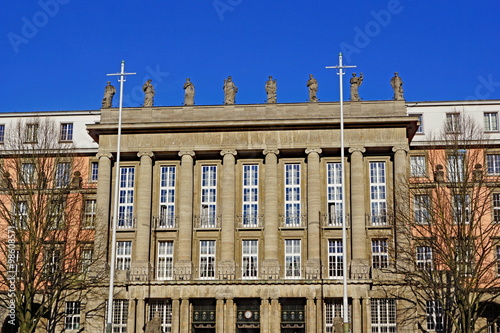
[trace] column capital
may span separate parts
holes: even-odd
[[[355,147],[350,147],[348,151],[350,153],[358,152],[362,153],[362,154],[366,152],[366,148],[364,147],[359,147],[353,146]]]
[[[101,152],[96,154],[97,159],[100,159],[102,157],[107,157],[105,158],[112,159],[113,157],[114,156],[110,153],[107,153]]]
[[[394,146],[392,149],[393,152],[404,151],[406,154],[409,150],[409,149],[408,145],[402,145],[400,146]]]
[[[221,150],[220,153],[221,156],[230,155],[236,156],[237,155],[237,151],[233,149],[223,149],[225,150]]]
[[[182,150],[184,151],[180,151],[179,150],[178,155],[181,157],[185,155],[189,155],[189,156],[193,157],[195,156],[195,152],[191,150]]]
[[[154,153],[150,151],[140,151],[142,152],[138,152],[137,155],[140,159],[141,158],[144,156],[151,157],[149,158],[154,158]]]
[[[322,153],[322,149],[320,148],[307,148],[306,150],[305,148],[305,153],[308,154],[313,153],[317,153],[318,155]]]
[[[275,148],[275,149],[270,148],[268,149],[264,149],[263,152],[264,155],[271,154],[277,155],[279,154],[279,150]]]

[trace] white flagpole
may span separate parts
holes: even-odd
[[[348,294],[347,285],[347,230],[346,221],[345,178],[344,144],[344,127],[343,104],[343,82],[344,68],[353,68],[357,66],[343,66],[342,61],[342,53],[339,53],[339,66],[328,66],[325,68],[335,68],[339,69],[338,76],[339,74],[340,96],[340,125],[341,147],[341,176],[342,198],[342,234],[343,256],[343,323],[344,333],[348,333],[350,328],[349,327]]]
[[[108,302],[106,332],[111,333],[112,331],[112,312],[114,288],[115,261],[116,259],[116,228],[118,220],[118,206],[119,192],[120,170],[121,135],[122,119],[123,89],[126,75],[133,75],[137,73],[125,73],[124,69],[125,63],[123,60],[121,63],[121,72],[114,74],[106,74],[109,76],[120,76],[119,80],[120,84],[119,109],[117,143],[116,163],[115,174],[116,174],[115,181],[114,202],[113,211],[111,251],[110,266],[110,280]]]

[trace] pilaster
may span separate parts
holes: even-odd
[[[306,332],[317,332],[316,323],[316,304],[314,298],[307,298],[306,303],[307,314],[306,321]]]
[[[226,276],[230,275],[234,277],[235,271],[235,157],[237,153],[235,150],[223,150],[219,153],[223,156],[222,177],[222,202],[221,200],[222,216],[221,245],[221,261],[218,266],[219,272]]]
[[[269,299],[265,298],[261,298],[260,315],[260,332],[263,333],[270,333],[270,313],[269,315],[270,308],[269,303]]]
[[[111,165],[112,153],[97,153],[98,163],[98,182],[96,198],[96,234],[95,238],[96,254],[97,257],[108,258],[105,255],[108,243],[108,239],[110,230],[109,225],[110,211],[111,189],[112,167]]]
[[[281,330],[280,326],[281,320],[281,308],[279,303],[279,299],[275,298],[271,298],[270,312],[270,316],[269,320],[270,326],[270,332],[280,332]]]
[[[265,182],[264,201],[265,215],[264,238],[264,253],[263,274],[277,278],[277,273],[279,272],[278,249],[278,166],[278,159],[279,149],[266,149],[262,152],[265,156]]]
[[[172,333],[179,333],[180,325],[180,302],[179,298],[172,298],[172,327]]]
[[[191,274],[192,265],[191,261],[192,247],[192,234],[193,212],[193,167],[194,163],[193,158],[195,155],[194,151],[181,151],[178,153],[181,157],[181,161],[179,181],[179,231],[178,244],[182,244],[182,246],[178,246],[178,253],[176,267],[178,273],[187,275]]]
[[[151,215],[152,181],[152,159],[155,155],[151,152],[140,152],[136,155],[140,158],[140,164],[138,176],[137,197],[137,203],[135,206],[137,214],[137,225],[135,255],[136,265],[148,265],[149,259],[149,251],[150,245],[149,243],[151,231]]]
[[[320,155],[322,150],[318,148],[314,149],[309,148],[304,151],[307,155],[307,224],[308,232],[307,234],[308,258],[306,266],[306,274],[309,276],[315,276],[319,277],[321,267],[320,254],[321,241],[320,238],[320,208],[321,202],[320,197],[321,193],[320,170]]]
[[[224,332],[231,333],[235,332],[235,324],[236,326],[235,319],[235,304],[233,299],[231,298],[226,298],[224,317],[225,327]]]
[[[190,308],[189,299],[187,298],[182,298],[180,308],[180,333],[187,333],[191,332],[191,327],[190,322],[191,324],[190,315]]]
[[[217,298],[216,301],[216,332],[225,332],[224,329],[224,316],[225,318],[224,309],[224,299],[222,298]]]
[[[351,332],[356,333],[362,333],[362,316],[360,298],[358,297],[353,297],[352,300],[352,327]]]

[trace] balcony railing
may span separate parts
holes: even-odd
[[[170,215],[165,215],[163,216],[159,216],[153,217],[154,223],[156,229],[174,229],[178,227],[178,216]]]
[[[389,214],[383,213],[381,214],[366,214],[366,222],[368,226],[378,227],[381,226],[387,226],[391,225],[391,219]]]
[[[280,226],[283,228],[301,228],[305,226],[306,215],[304,214],[287,214],[283,215],[280,215]]]
[[[263,219],[263,215],[253,214],[246,214],[242,215],[237,215],[238,227],[241,228],[262,228],[263,222],[262,224]]]
[[[119,217],[116,222],[117,224],[117,229],[122,230],[127,229],[132,230],[136,228],[136,217],[126,216],[124,217]],[[113,217],[111,217],[112,219],[112,221],[114,221]]]
[[[220,228],[220,215],[202,215],[198,216],[194,216],[194,227],[200,229],[216,229]]]
[[[336,214],[322,214],[323,222],[323,226],[326,227],[342,227],[342,215]],[[348,226],[350,225],[350,218],[349,214],[346,214],[345,219],[347,227]]]

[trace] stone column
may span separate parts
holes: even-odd
[[[141,266],[145,265],[144,269],[147,269],[149,257],[151,226],[152,176],[152,159],[155,155],[151,152],[140,152],[136,155],[140,158],[140,165],[138,174],[136,203],[135,207],[137,216],[137,225],[135,255],[136,263],[137,266]]]
[[[320,249],[321,245],[320,232],[321,188],[322,190],[320,179],[320,158],[319,154],[323,151],[318,148],[316,149],[306,149],[304,153],[308,154],[307,161],[307,226],[308,230],[307,234],[308,260],[306,266],[306,273],[308,277],[320,277],[321,262],[320,255]]]
[[[193,158],[195,155],[193,151],[180,151],[181,161],[179,181],[179,201],[179,231],[178,244],[181,245],[177,247],[178,251],[176,267],[178,273],[187,275],[191,274],[192,265],[191,261],[192,247],[192,234],[193,212]]]
[[[129,302],[133,304],[131,311],[131,315],[132,313],[136,314],[135,321],[135,323],[136,331],[140,332],[142,331],[144,326],[147,324],[147,320],[148,316],[146,312],[145,305],[145,300],[141,298],[134,302]],[[134,308],[135,305],[135,310]]]
[[[220,276],[227,277],[234,277],[235,271],[235,162],[236,150],[223,150],[219,153],[223,156],[221,201],[222,215],[221,246],[221,261],[218,266]]]
[[[107,252],[107,247],[110,242],[109,236],[111,232],[110,225],[110,206],[112,189],[111,188],[112,169],[111,165],[112,153],[98,153],[97,155],[98,161],[98,182],[96,198],[96,218],[95,253],[98,257],[106,258],[108,257],[103,255]],[[96,267],[96,271],[100,271],[100,267]]]
[[[392,218],[394,218],[394,224],[396,232],[404,230],[405,226],[405,216],[409,216],[411,214],[408,197],[409,197],[408,191],[406,186],[407,182],[407,175],[409,163],[407,157],[408,146],[393,146],[394,158],[394,181],[393,190],[395,201],[393,215],[388,218],[388,221],[392,223]],[[403,248],[411,248],[408,237],[403,236],[398,239],[399,245]],[[409,265],[409,262],[403,262],[402,265]],[[398,260],[397,253],[393,259]],[[408,267],[406,268],[410,269],[412,268]]]
[[[171,325],[172,329],[172,333],[179,333],[180,323],[180,300],[177,298],[172,298],[172,321]]]
[[[306,332],[317,332],[316,323],[316,306],[314,298],[307,298],[306,305],[307,314],[306,315]]]
[[[278,230],[279,226],[278,217],[278,160],[279,149],[266,149],[262,152],[265,156],[265,179],[264,204],[265,214],[264,237],[264,255],[263,272],[264,276],[272,276],[272,278],[278,278],[279,267],[278,254]]]
[[[352,300],[352,327],[351,332],[356,333],[362,333],[362,316],[360,298],[358,297],[353,297]]]
[[[224,329],[224,299],[222,298],[217,298],[216,303],[216,332],[225,332]]]
[[[351,153],[350,170],[351,208],[351,237],[352,251],[351,274],[353,278],[368,278],[369,261],[366,246],[366,241],[367,237],[366,233],[365,196],[366,185],[364,181],[365,171],[363,160],[363,154],[366,150],[362,147],[351,147],[348,152]]]
[[[225,325],[224,332],[228,332],[228,333],[236,331],[235,330],[235,307],[234,300],[231,298],[226,298],[226,302],[225,306],[224,317]]]
[[[371,305],[370,298],[368,297],[363,297],[361,300],[362,304],[363,318],[363,326],[365,331],[371,331]]]
[[[324,315],[325,311],[324,306],[325,308],[324,299],[322,298],[317,298],[316,304],[317,308],[316,315],[316,332],[321,333],[319,332],[324,332],[324,328],[325,320]]]
[[[263,333],[270,333],[269,329],[270,321],[269,311],[270,309],[269,305],[269,301],[266,297],[261,299],[260,314],[260,332]]]
[[[189,309],[190,309],[189,304],[189,299],[187,298],[182,298],[181,304],[180,307],[180,332],[183,333],[187,333],[191,332],[191,331],[190,322],[191,324]]]
[[[281,320],[281,314],[279,300],[280,299],[274,298],[271,299],[270,312],[269,310],[270,316],[269,320],[270,324],[270,332],[280,332],[281,330],[280,326]]]

